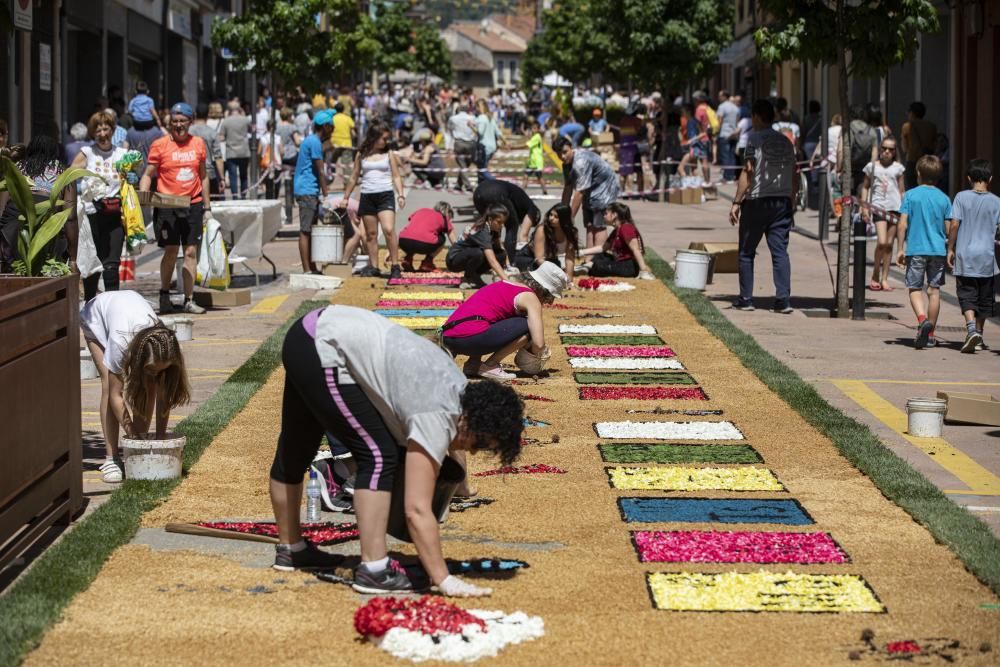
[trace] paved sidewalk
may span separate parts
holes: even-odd
[[[826,317],[808,317],[799,309],[828,308],[834,303],[830,272],[836,273],[836,234],[826,244],[793,232],[789,249],[792,265],[792,304],[798,311],[790,316],[770,313],[774,292],[769,251],[763,241],[756,256],[755,312],[736,311],[729,306],[738,292],[737,274],[716,274],[706,293],[729,320],[754,337],[769,352],[795,370],[839,409],[870,426],[880,439],[957,502],[971,509],[1000,535],[1000,431],[997,427],[945,425],[943,439],[906,439],[905,401],[909,397],[934,397],[939,390],[991,393],[1000,398],[1000,330],[995,319],[986,325],[985,339],[995,349],[970,355],[958,352],[965,335],[964,321],[954,298],[954,278],[949,276],[943,292],[952,302],[943,301],[937,332],[943,346],[919,351],[912,348],[916,325],[898,269],[892,275],[893,292],[866,292],[866,321],[839,320]],[[673,263],[676,249],[686,249],[692,241],[736,242],[737,236],[727,219],[733,188],[723,187],[719,200],[688,206],[638,202],[630,204],[648,247]],[[817,213],[811,211],[796,215],[797,225],[813,233],[818,227]],[[869,243],[866,281],[870,278],[873,243]]]

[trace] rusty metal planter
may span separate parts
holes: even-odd
[[[82,462],[79,363],[79,319],[78,276],[73,275],[61,278],[27,278],[0,276],[0,461],[0,570],[14,559],[55,523],[68,523],[82,503]]]

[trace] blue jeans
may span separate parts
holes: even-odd
[[[790,199],[785,197],[767,197],[758,199],[747,199],[743,201],[739,230],[739,274],[740,302],[744,304],[752,303],[754,280],[754,261],[758,245],[765,234],[772,259],[773,278],[776,290],[775,308],[788,306],[790,298],[790,262],[787,250],[792,221],[792,209]]]
[[[720,165],[724,167],[733,167],[737,164],[735,151],[736,141],[721,137],[717,139],[718,145],[718,157]],[[736,180],[738,173],[737,169],[727,168],[722,171],[723,180],[726,182],[731,182]]]
[[[478,176],[480,180],[493,180],[496,178],[488,169],[489,163],[495,154],[495,149],[494,152],[484,152],[484,158],[481,163],[477,165],[478,169]]]
[[[245,190],[249,188],[248,177],[248,170],[250,158],[228,158],[224,161],[224,165],[229,183],[230,191],[234,198]]]

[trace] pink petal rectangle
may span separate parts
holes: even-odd
[[[584,400],[708,400],[707,394],[699,387],[618,387],[598,386],[596,387],[582,387],[579,391],[579,399]]]
[[[566,346],[566,353],[571,357],[675,357],[674,351],[670,348],[665,346],[656,346],[644,345],[642,346]]]
[[[787,564],[840,564],[848,562],[848,557],[828,533],[744,532],[712,531],[635,531],[633,535],[633,542],[641,562],[669,562]]]
[[[413,308],[455,308],[463,302],[454,300],[380,300],[376,305],[377,308],[404,308],[408,309]]]
[[[438,285],[445,286],[458,285],[462,282],[460,278],[399,278],[397,279],[390,279],[388,282],[389,285]]]

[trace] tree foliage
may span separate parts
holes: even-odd
[[[452,76],[451,54],[446,44],[435,27],[429,24],[423,24],[416,27],[414,32],[415,60],[415,71],[424,74],[430,74],[449,82]]]
[[[901,63],[913,56],[918,45],[917,35],[922,32],[936,32],[940,27],[937,11],[932,0],[871,0],[863,2],[843,2],[844,19],[839,22],[837,16],[838,2],[831,0],[760,0],[759,5],[769,19],[768,23],[754,34],[760,58],[772,62],[794,59],[816,63],[835,64],[840,51],[850,53],[849,73],[864,77],[883,76],[890,67]]]
[[[530,41],[523,65],[526,81],[533,81],[553,70],[568,80],[582,81],[597,73],[622,82],[628,80],[648,88],[679,85],[702,77],[714,63],[719,51],[732,40],[732,3],[727,0],[566,0],[561,0],[543,14],[543,33]]]
[[[252,0],[247,12],[239,16],[216,18],[212,30],[213,46],[231,50],[234,65],[239,68],[253,68],[265,74],[273,73],[286,82],[298,84],[308,88],[317,88],[331,79],[368,66],[379,49],[371,19],[360,11],[355,0]],[[325,15],[329,24],[329,31],[320,31],[316,18]]]
[[[414,37],[414,27],[406,14],[409,4],[399,3],[380,3],[376,7],[375,32],[379,47],[374,60],[374,65],[379,72],[387,76],[398,70],[414,71],[416,67]]]

